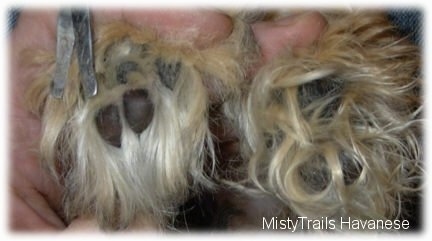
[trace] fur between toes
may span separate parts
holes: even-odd
[[[359,220],[391,220],[408,218],[410,214],[403,208],[404,204],[413,193],[418,194],[422,176],[422,150],[419,115],[422,104],[416,89],[420,87],[420,80],[417,76],[419,69],[419,54],[416,47],[404,40],[396,40],[392,27],[382,14],[368,12],[355,12],[347,14],[341,13],[325,14],[329,27],[314,47],[293,52],[289,50],[271,63],[261,69],[253,81],[244,112],[246,121],[243,139],[247,144],[243,154],[248,160],[249,180],[262,190],[278,196],[297,216],[303,216],[313,220],[327,217],[339,222],[343,217]],[[337,229],[345,229],[338,222]]]
[[[69,80],[62,100],[54,99],[48,94],[50,75],[46,75],[36,80],[29,90],[29,99],[38,100],[35,110],[41,110],[44,131],[41,142],[41,155],[45,164],[65,187],[65,216],[69,221],[77,217],[95,216],[100,226],[106,229],[125,229],[136,220],[145,218],[165,229],[169,225],[171,217],[176,215],[178,206],[188,198],[189,190],[196,190],[198,186],[210,188],[215,186],[203,169],[207,156],[211,157],[210,168],[214,169],[215,161],[212,135],[209,129],[208,110],[210,102],[230,102],[238,95],[245,70],[248,66],[241,61],[245,55],[237,45],[252,32],[247,25],[238,21],[231,37],[223,41],[220,45],[199,51],[188,44],[175,45],[157,38],[150,29],[138,29],[122,22],[95,27],[95,67],[99,88],[98,96],[84,100],[79,87],[79,79],[76,63],[72,63]]]
[[[418,48],[399,38],[382,14],[371,12],[323,12],[329,26],[317,43],[307,49],[287,50],[276,59],[262,67],[252,79],[248,79],[248,71],[259,60],[259,50],[250,27],[253,21],[277,19],[284,13],[231,12],[235,27],[230,37],[216,46],[199,50],[190,45],[159,39],[150,29],[139,29],[122,22],[95,27],[95,66],[99,87],[98,96],[85,100],[80,90],[77,64],[73,61],[63,100],[54,99],[49,94],[54,57],[47,58],[48,70],[32,83],[27,94],[32,110],[41,116],[43,128],[40,150],[43,162],[65,189],[64,211],[68,221],[80,216],[95,216],[100,226],[106,229],[125,229],[138,220],[150,220],[163,229],[179,228],[192,229],[193,224],[204,225],[201,221],[191,219],[214,218],[205,223],[225,229],[261,228],[262,217],[320,219],[324,217],[337,220],[348,217],[359,220],[380,219],[385,220],[404,219],[407,214],[404,205],[411,195],[418,196],[421,192],[423,154],[420,118],[422,103],[418,91],[421,87]],[[211,208],[202,217],[201,207]],[[229,141],[217,138],[229,135]]]

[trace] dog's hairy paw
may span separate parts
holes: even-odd
[[[247,144],[243,154],[251,159],[248,164],[250,180],[262,189],[272,192],[279,197],[298,215],[311,218],[330,217],[349,217],[361,219],[393,219],[409,215],[403,206],[411,193],[418,193],[422,175],[421,165],[422,151],[420,128],[421,96],[417,93],[420,86],[418,48],[402,39],[395,40],[395,34],[384,16],[378,13],[360,11],[353,13],[324,13],[328,22],[328,28],[315,45],[307,49],[289,50],[259,70],[253,82],[247,99],[243,141]]]
[[[209,125],[209,108],[212,103],[232,103],[238,97],[248,68],[253,64],[257,49],[254,43],[252,30],[243,22],[235,20],[233,33],[219,44],[203,49],[197,49],[191,43],[160,39],[156,33],[150,29],[138,28],[123,22],[116,22],[95,27],[95,70],[98,83],[98,95],[88,98],[84,97],[80,84],[80,77],[76,61],[72,61],[69,77],[62,99],[56,99],[49,95],[50,81],[49,75],[42,76],[33,83],[29,90],[29,99],[40,112],[43,122],[43,134],[41,144],[41,154],[44,162],[65,188],[65,214],[68,220],[85,216],[94,216],[102,228],[115,229],[124,229],[136,220],[144,217],[160,227],[165,227],[170,218],[176,214],[177,208],[187,197],[190,190],[195,190],[198,186],[211,188],[215,185],[204,168],[214,169],[216,158],[212,134]],[[243,50],[240,45],[249,48]]]

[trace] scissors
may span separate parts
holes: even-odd
[[[92,35],[90,21],[90,11],[86,9],[73,10],[69,9],[66,10],[60,10],[57,22],[57,34],[56,57],[56,66],[53,80],[51,88],[51,95],[55,98],[62,98],[65,86],[68,79],[69,70],[74,48],[76,48],[76,52],[81,80],[81,84],[85,95],[88,98],[97,95],[97,82],[93,64],[94,65],[92,43]]]

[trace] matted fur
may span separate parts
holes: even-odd
[[[418,90],[420,85],[419,66],[420,56],[417,48],[406,40],[397,38],[393,28],[383,14],[363,11],[357,12],[324,14],[328,22],[328,28],[315,46],[294,52],[290,50],[260,70],[253,81],[240,122],[243,133],[243,155],[248,161],[248,178],[259,188],[280,198],[295,215],[314,219],[348,217],[362,220],[373,219],[382,220],[400,218],[404,195],[417,192],[421,181],[421,163],[422,153],[419,114],[422,106]]]

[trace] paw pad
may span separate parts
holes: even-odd
[[[313,103],[318,103],[329,99],[331,97],[335,97],[325,104],[324,109],[321,109],[320,118],[332,118],[337,111],[341,103],[341,96],[344,86],[344,82],[336,76],[331,75],[320,79],[314,80],[308,83],[301,85],[298,89],[298,99],[300,108],[303,109]]]
[[[126,84],[127,82],[126,76],[128,72],[135,71],[139,70],[138,69],[138,65],[136,62],[130,61],[125,61],[118,65],[116,69],[116,78],[120,84]]]
[[[154,112],[154,107],[153,103],[150,98],[147,89],[138,89],[136,90],[130,90],[123,94],[123,99],[124,115],[126,120],[130,127],[134,132],[138,134],[144,131],[152,121]]]
[[[176,80],[178,79],[181,66],[180,62],[170,63],[165,62],[159,58],[155,60],[156,69],[157,67],[157,72],[160,78],[162,83],[168,88],[171,90],[173,90],[175,86]]]
[[[118,108],[116,105],[109,105],[101,109],[100,109],[96,116],[95,120],[98,131],[102,138],[110,144],[117,147],[121,147],[121,136],[122,128],[120,116]]]
[[[116,147],[121,147],[122,123],[122,117],[130,128],[137,134],[142,133],[149,125],[153,119],[154,109],[154,105],[149,95],[148,90],[144,89],[135,89],[133,90],[129,90],[124,93],[122,97],[123,109],[114,104],[109,105],[100,109],[97,114],[95,120],[98,131],[102,138],[108,143]]]

